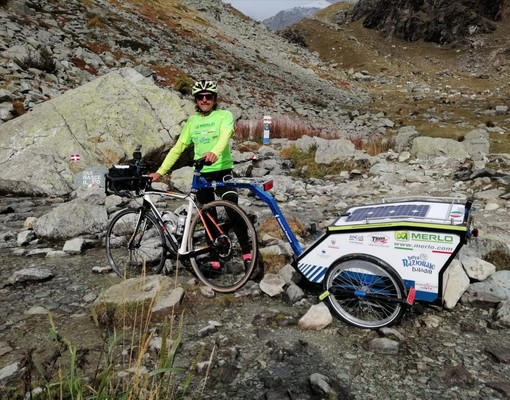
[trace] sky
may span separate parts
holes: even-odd
[[[275,15],[277,13],[282,10],[304,6],[314,2],[314,0],[221,0],[226,3],[229,3],[244,14],[256,20],[262,20]]]

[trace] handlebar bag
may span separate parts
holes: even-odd
[[[138,191],[143,188],[143,180],[141,174],[137,173],[136,167],[132,165],[115,165],[110,168],[105,176],[106,187],[106,191],[111,190],[114,192],[121,191]]]

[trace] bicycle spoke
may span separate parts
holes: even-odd
[[[199,214],[193,218],[189,240],[189,247],[192,252],[196,252],[190,260],[197,277],[207,285],[220,292],[228,292],[235,291],[247,282],[255,266],[257,251],[257,243],[255,230],[248,217],[237,205],[226,201],[219,200],[205,205]],[[245,262],[242,253],[250,255],[253,264]],[[243,230],[248,233],[246,237],[239,238],[239,229]],[[239,220],[237,224],[231,223],[230,219],[232,215]],[[248,243],[241,245],[241,239]]]
[[[400,318],[403,312],[402,302],[404,290],[403,284],[396,274],[376,259],[358,256],[342,261],[331,267],[325,279],[325,288],[331,293],[327,300],[341,319],[353,325],[365,328],[376,328],[394,323]]]
[[[115,273],[120,276],[126,278],[139,275],[143,273],[160,273],[166,260],[163,233],[152,216],[144,214],[140,221],[140,210],[128,209],[122,211],[115,215],[111,222],[107,231],[106,242],[107,257]]]

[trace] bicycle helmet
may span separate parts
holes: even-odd
[[[217,95],[218,92],[216,83],[212,81],[208,80],[202,80],[195,82],[195,83],[192,88],[192,95],[194,96],[199,93],[204,92],[208,92]]]

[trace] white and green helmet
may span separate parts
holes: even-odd
[[[211,93],[216,94],[218,93],[217,86],[215,82],[208,80],[202,80],[195,82],[195,83],[192,88],[192,95],[194,96],[199,93],[203,92],[207,92]]]

